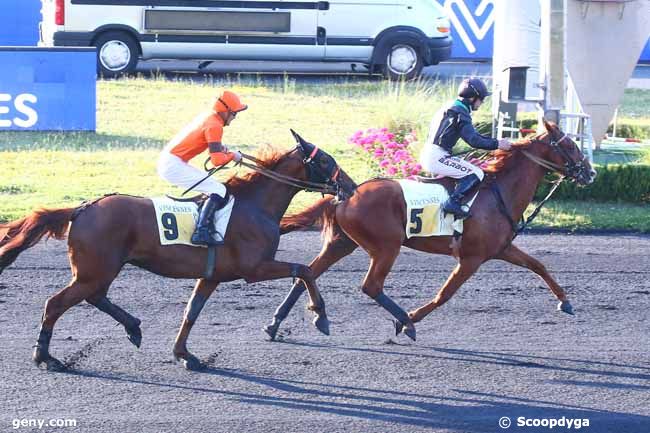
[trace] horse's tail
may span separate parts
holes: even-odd
[[[75,208],[63,208],[59,209],[40,209],[33,212],[24,218],[0,225],[0,275],[3,270],[14,262],[20,253],[29,248],[35,245],[45,236],[61,239],[65,238],[68,231],[69,223],[72,219]]]
[[[323,198],[302,212],[283,217],[280,223],[280,231],[282,235],[297,230],[318,226],[322,226],[322,234],[325,238],[332,232],[336,224],[336,204],[332,198]]]

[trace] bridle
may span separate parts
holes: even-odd
[[[575,161],[564,148],[560,144],[569,136],[565,133],[559,140],[554,140],[550,131],[547,131],[548,135],[551,139],[549,144],[551,148],[561,156],[565,162],[563,166],[535,155],[525,150],[521,150],[524,155],[529,159],[549,171],[559,174],[559,178],[553,182],[553,186],[543,200],[541,200],[531,214],[526,218],[522,215],[518,224],[513,219],[508,210],[497,183],[493,182],[490,188],[496,198],[499,210],[507,219],[511,227],[513,234],[510,242],[526,229],[529,224],[534,220],[545,204],[551,197],[563,181],[568,178],[574,181],[578,180],[585,168],[586,155],[579,161]],[[537,137],[530,140],[531,143],[538,142],[545,144],[547,143]],[[509,242],[504,249],[510,244]]]
[[[264,167],[262,161],[250,155],[242,153],[242,158],[252,161],[253,165],[242,160],[237,164],[242,165],[267,177],[284,184],[296,187],[302,190],[324,194],[331,194],[340,197],[342,189],[338,181],[340,173],[340,168],[335,162],[330,174],[324,172],[316,161],[319,154],[319,150],[316,146],[308,156],[301,145],[297,145],[295,149],[302,153],[304,157],[302,161],[306,168],[308,180],[297,179],[293,177],[277,173]],[[318,181],[312,181],[314,173],[318,176]]]
[[[584,154],[581,160],[575,161],[564,148],[559,144],[569,137],[566,133],[558,140],[553,140],[550,131],[548,133],[552,140],[548,144],[554,151],[560,155],[565,162],[563,166],[539,157],[523,149],[522,152],[527,158],[550,171],[560,174],[563,178],[566,177],[576,182],[583,172],[585,168],[585,163],[586,157]],[[540,142],[546,144],[546,143],[538,138],[533,138],[530,142]]]

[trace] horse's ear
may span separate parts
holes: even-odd
[[[302,145],[304,141],[301,136],[292,129],[290,129],[291,132],[293,136],[297,143],[298,144]]]
[[[545,129],[549,134],[553,132],[556,128],[556,124],[553,122],[543,119],[543,122]]]

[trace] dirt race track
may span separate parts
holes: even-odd
[[[556,302],[541,280],[529,271],[499,262],[487,263],[447,304],[417,325],[418,343],[394,337],[389,316],[358,290],[369,260],[363,251],[355,252],[319,279],[330,317],[332,336],[321,336],[312,326],[302,300],[282,328],[282,342],[267,342],[261,330],[290,286],[289,280],[249,285],[232,283],[221,286],[207,304],[190,337],[189,348],[208,365],[204,372],[188,372],[172,361],[171,349],[193,281],[164,279],[133,267],[124,268],[108,295],[116,303],[142,320],[143,344],[139,351],[127,341],[125,331],[108,316],[85,303],[72,309],[57,323],[50,352],[70,366],[69,373],[51,373],[37,369],[30,360],[45,299],[69,281],[65,243],[50,241],[27,251],[0,278],[0,431],[109,432],[477,432],[561,432],[565,431],[650,433],[650,236],[525,235],[517,240],[518,245],[545,263],[568,293],[578,315],[572,317],[555,311]],[[432,298],[454,265],[453,259],[404,250],[387,283],[387,293],[408,310]],[[320,249],[319,234],[312,232],[284,236],[278,258],[307,263]],[[13,429],[15,419],[76,419],[77,428]],[[517,426],[518,418],[580,420],[582,428]],[[498,426],[501,417],[512,419],[508,430]]]

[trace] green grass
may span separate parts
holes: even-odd
[[[235,90],[250,107],[225,131],[224,141],[229,147],[251,153],[265,144],[288,150],[294,144],[288,128],[295,128],[303,137],[331,153],[350,175],[359,183],[370,176],[370,171],[346,139],[359,129],[408,123],[416,129],[421,140],[425,138],[431,117],[440,105],[453,97],[454,86],[420,82],[404,84],[371,79],[337,82],[331,85],[299,83],[287,77],[269,84],[260,78],[232,79],[222,82],[211,81],[200,83],[179,81],[132,79],[98,82],[97,133],[0,132],[0,220],[16,219],[34,208],[68,206],[114,191],[147,196],[181,193],[157,177],[155,166],[158,154],[167,141],[199,112],[209,107],[214,97],[226,86]],[[642,231],[650,231],[647,220],[648,207],[625,207],[624,212],[610,209],[613,205],[574,203],[554,203],[539,216],[542,226],[576,229],[591,228],[637,228]],[[289,210],[300,209],[317,198],[316,194],[300,193]],[[647,93],[625,95],[624,102],[630,98],[636,105],[650,98]],[[484,106],[477,116],[488,116],[489,107]],[[218,175],[222,179],[234,173],[229,170]],[[608,158],[621,159],[620,155],[602,155]],[[195,163],[202,163],[200,156]]]
[[[638,119],[647,125],[647,118],[650,117],[650,91],[643,89],[625,89],[623,97],[618,113],[621,119]]]
[[[531,226],[535,228],[542,228],[563,229],[575,231],[604,230],[620,230],[650,233],[650,206],[619,203],[603,203],[568,201],[550,201],[542,210]],[[533,209],[532,204],[529,211]]]

